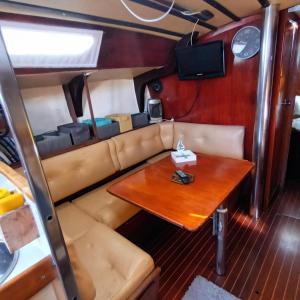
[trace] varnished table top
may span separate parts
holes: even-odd
[[[191,231],[197,230],[217,209],[250,171],[253,167],[253,163],[246,160],[242,160],[199,154],[196,162],[179,164],[174,163],[171,157],[167,157],[136,172],[124,178],[108,187],[108,192],[120,198],[138,206],[151,213],[172,223]],[[171,181],[171,177],[176,169],[181,169],[195,176],[195,181],[187,185],[181,185]]]

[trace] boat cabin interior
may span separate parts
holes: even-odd
[[[232,300],[236,299],[293,300],[300,298],[300,0],[109,0],[54,0],[0,1],[0,300],[122,300],[129,299],[152,300]]]

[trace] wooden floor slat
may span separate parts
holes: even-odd
[[[199,231],[192,233],[171,225],[157,235],[156,239],[149,244],[146,249],[153,257],[157,265],[161,267],[160,294],[160,299],[181,299],[195,277],[201,275],[240,298],[253,300],[260,299],[274,300],[281,299],[300,300],[300,186],[299,182],[289,182],[279,199],[273,204],[272,208],[257,221],[251,218],[242,210],[238,210],[231,216],[229,221],[227,251],[227,271],[226,276],[217,276],[214,271],[215,267],[215,241],[211,234],[212,226],[211,220],[206,223]]]

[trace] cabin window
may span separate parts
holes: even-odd
[[[103,32],[99,30],[94,30],[44,25],[23,23],[17,22],[4,21],[0,23],[3,37],[14,68],[24,68],[29,67],[34,68],[68,68],[91,67],[96,67],[100,50]]]

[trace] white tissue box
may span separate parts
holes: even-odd
[[[179,151],[181,152],[175,151],[171,152],[171,156],[172,158],[175,162],[176,163],[188,162],[195,161],[197,160],[197,156],[190,150],[186,150],[182,151]]]

